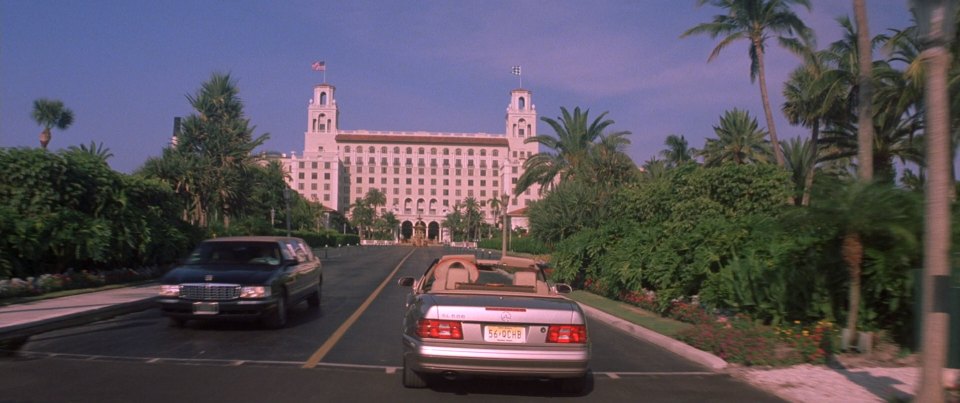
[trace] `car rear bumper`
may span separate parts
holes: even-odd
[[[174,298],[162,298],[157,301],[162,315],[169,317],[180,319],[203,320],[255,320],[274,310],[277,305],[276,299],[260,300],[243,300],[217,301],[218,309],[217,314],[200,314],[194,313],[194,303],[199,302],[213,302],[211,301],[201,301],[185,300]]]
[[[477,375],[511,376],[539,378],[572,378],[587,374],[590,355],[589,345],[567,345],[555,347],[511,347],[438,345],[423,342],[413,337],[404,336],[404,356],[406,364],[415,371],[427,373],[446,373],[450,372]]]

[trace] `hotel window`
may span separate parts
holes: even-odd
[[[418,195],[424,195],[424,189],[420,188],[419,190],[418,188]]]
[[[492,149],[492,156],[494,157],[498,157],[499,155],[499,150],[494,149],[493,151]]]
[[[311,163],[312,170],[313,169],[317,169],[318,167],[318,163],[314,161],[314,162]]]
[[[412,147],[407,147],[405,151],[407,155],[408,154],[412,154],[413,153],[412,151]]]
[[[436,189],[431,189],[430,194],[432,195],[430,196],[435,196],[436,194]]]
[[[449,163],[449,159],[444,159],[443,162],[443,166],[447,166],[451,165]]]
[[[395,167],[394,169],[394,173],[395,175],[399,175],[400,173],[400,169],[399,167]]]
[[[305,163],[303,162],[299,162],[299,167],[300,169],[304,169],[305,167]]]
[[[518,168],[517,166],[513,166],[512,168],[512,172],[513,174],[517,174],[518,172]]]
[[[329,201],[330,199],[330,195],[328,194],[324,194],[324,201]]]
[[[460,185],[461,187],[462,181],[459,179],[457,179],[455,182],[455,186],[459,187]]]
[[[499,161],[496,160],[492,161],[492,167],[494,168],[498,168],[499,166],[498,162]]]
[[[393,184],[395,185],[399,185],[399,178],[393,178]]]
[[[455,192],[455,196],[461,196],[461,191],[460,189],[456,189]],[[459,201],[458,202],[459,204]]]
[[[499,186],[499,181],[497,180],[493,180],[492,182],[492,186],[496,188],[497,187]]]
[[[434,178],[431,178],[430,182],[431,186],[436,186],[437,182],[438,181]]]
[[[480,155],[482,157],[486,156],[486,149],[482,149],[481,148],[479,156]]]
[[[406,158],[406,165],[410,166],[411,164],[412,166],[412,158]]]
[[[406,185],[412,185],[412,178],[406,178],[405,181]]]
[[[355,163],[358,165],[362,165],[363,162],[362,157],[358,157],[360,156],[356,157],[355,158]]]
[[[344,151],[345,149],[345,153],[350,153],[351,151],[351,147],[349,146],[345,146]]]
[[[362,167],[361,166],[357,166],[356,169],[356,171],[358,174],[363,173]]]
[[[381,160],[381,165],[387,165],[388,163],[388,158],[386,157],[382,157]]]
[[[387,178],[383,177],[381,177],[381,182],[380,180],[381,185],[386,185],[387,183]]]
[[[375,167],[373,166],[369,166],[368,169],[368,174],[372,175],[375,174]]]
[[[298,185],[298,189],[300,190],[304,190],[304,185],[305,184],[301,183]]]
[[[467,150],[467,155],[469,156],[473,156],[474,154],[474,148],[473,150],[472,148]]]
[[[424,158],[419,158],[418,161],[418,166],[424,166],[425,164]]]
[[[362,146],[357,146],[356,149],[356,154],[360,154],[363,153],[363,149]]]
[[[486,176],[486,170],[480,170],[480,174],[481,178],[482,176]]]
[[[314,180],[318,179],[318,174],[316,172],[312,172],[311,175],[311,179]]]
[[[443,200],[443,205],[445,206],[449,206],[449,200],[445,200],[447,199]],[[445,190],[444,195],[446,195],[446,191]]]
[[[325,191],[329,191],[330,189],[330,185],[329,183],[325,183],[323,187],[323,188]]]
[[[369,146],[368,151],[370,153],[375,153],[375,148],[373,146]]]
[[[327,172],[325,173],[324,174],[324,179],[326,180],[330,180],[330,174],[331,173]]]
[[[356,194],[359,195],[363,195],[363,188],[361,187],[357,187],[356,190]],[[357,200],[358,201],[360,201],[362,199],[358,197]]]
[[[462,154],[462,150],[460,148],[456,148],[458,149],[455,149],[455,155],[457,156],[461,156]]]
[[[371,176],[371,177],[368,178],[368,184],[375,184],[375,178]]]
[[[432,170],[431,168],[431,174],[432,176],[436,176],[437,174],[437,169],[433,168]]]
[[[449,179],[444,179],[443,182],[443,186],[449,186]]]
[[[481,187],[485,187],[486,185],[486,181],[484,180],[480,180],[480,185]]]
[[[395,154],[399,154],[400,152],[400,148],[398,147],[394,147],[393,152]]]
[[[393,188],[393,194],[397,195],[398,193],[399,195],[399,188]]]
[[[484,198],[486,197],[486,192],[485,190],[481,190],[480,192],[480,196]]]
[[[468,172],[468,176],[474,176],[475,171],[473,169],[469,169]]]
[[[405,172],[406,172],[407,175],[412,175],[412,168],[406,168]]]
[[[401,158],[398,157],[394,158],[394,165],[400,165],[400,159]]]
[[[422,147],[421,146],[418,150],[418,155],[423,155],[425,151],[426,150]]]
[[[424,168],[419,168],[418,171],[418,175],[424,175]]]
[[[299,173],[298,174],[298,179],[302,180],[305,179],[305,173],[301,172]]]
[[[445,156],[449,155],[449,149],[445,148],[444,147],[442,154]]]
[[[449,176],[449,169],[443,169],[443,175],[448,176]]]
[[[362,177],[359,177],[359,175],[356,179],[356,183],[360,184],[364,183],[362,181]]]
[[[382,146],[384,147],[381,147],[381,152],[382,154],[386,154],[388,152],[388,148],[386,146]]]
[[[422,186],[423,184],[424,186],[424,178],[418,178],[418,185]]]
[[[431,148],[430,154],[433,155],[437,155],[437,149],[435,148]]]
[[[460,169],[456,169],[455,171],[455,175],[458,176],[462,176],[462,170]]]
[[[331,167],[330,162],[325,162],[324,165],[324,169],[330,169]]]
[[[311,190],[317,190],[317,185],[316,183],[312,183],[311,186]]]
[[[473,187],[474,185],[474,181],[472,180],[468,180],[468,187]]]
[[[386,166],[382,166],[381,169],[381,174],[387,174],[387,168]]]
[[[469,197],[473,197],[474,195],[474,191],[472,189],[468,189],[467,196]]]
[[[410,188],[406,188],[405,190],[405,194],[408,195],[412,195],[412,189]]]

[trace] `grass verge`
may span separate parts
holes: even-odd
[[[611,300],[601,296],[584,291],[577,290],[567,295],[570,298],[576,301],[590,306],[625,320],[632,323],[646,328],[669,337],[675,337],[681,330],[692,328],[693,325],[662,317],[654,313],[639,308],[629,304]]]

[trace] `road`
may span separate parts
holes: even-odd
[[[0,401],[177,402],[414,401],[485,401],[510,402],[558,398],[594,402],[629,401],[699,402],[706,401],[781,401],[770,394],[755,389],[724,374],[711,371],[596,320],[588,321],[592,346],[592,387],[582,396],[563,395],[555,383],[535,380],[462,379],[437,383],[426,389],[405,389],[400,385],[401,349],[400,339],[401,309],[407,290],[394,284],[397,277],[419,275],[433,259],[448,251],[442,248],[365,247],[354,252],[325,259],[322,303],[320,309],[311,309],[304,303],[293,308],[288,327],[272,331],[250,323],[213,323],[189,322],[185,328],[173,327],[154,309],[31,337],[16,356],[0,358]]]

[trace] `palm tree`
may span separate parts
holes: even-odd
[[[63,131],[73,123],[74,116],[72,111],[64,106],[63,102],[58,100],[38,99],[34,101],[32,115],[33,119],[44,128],[39,137],[42,148],[47,150],[47,146],[51,139],[51,129],[56,128]]]
[[[561,107],[562,115],[556,120],[546,117],[540,119],[553,128],[555,135],[539,135],[526,139],[525,143],[537,142],[549,151],[533,155],[523,164],[524,172],[517,182],[514,194],[518,195],[534,184],[547,188],[551,187],[556,180],[562,180],[574,175],[578,169],[589,162],[591,150],[599,140],[615,147],[623,144],[630,132],[626,131],[604,134],[604,130],[615,122],[609,119],[605,120],[606,111],[589,123],[589,110],[581,112],[580,108],[576,107],[572,115],[566,108]]]
[[[871,181],[873,177],[873,150],[872,143],[874,134],[872,125],[873,117],[871,109],[873,100],[872,69],[872,49],[868,26],[865,0],[853,0],[855,17],[857,28],[857,43],[859,51],[858,56],[858,80],[861,85],[858,102],[858,157],[859,167],[858,171],[860,179],[864,181]]]
[[[818,194],[811,206],[814,213],[820,216],[824,223],[831,223],[838,232],[841,242],[841,256],[848,269],[849,280],[848,311],[846,328],[850,330],[851,337],[855,337],[856,333],[861,295],[861,279],[865,254],[865,240],[872,235],[881,235],[892,236],[900,242],[915,243],[916,239],[911,229],[915,220],[915,215],[910,213],[913,206],[908,192],[896,188],[890,184],[879,182],[850,181],[823,187],[824,194]]]
[[[726,112],[721,118],[718,126],[714,126],[714,130],[717,135],[717,139],[707,139],[704,149],[701,153],[704,157],[704,166],[715,166],[725,162],[731,162],[736,164],[759,163],[768,163],[769,147],[764,138],[766,133],[758,127],[758,123],[755,118],[751,117],[746,110],[734,109]]]
[[[376,188],[371,188],[367,193],[364,199],[367,204],[371,206],[374,210],[374,215],[376,216],[377,207],[386,206],[387,197],[380,189]]]
[[[726,10],[728,14],[715,16],[712,22],[702,23],[686,31],[681,37],[704,33],[709,34],[711,38],[724,37],[713,50],[707,62],[714,60],[726,46],[735,41],[745,39],[750,42],[749,51],[751,62],[750,76],[752,81],[758,78],[764,111],[774,155],[779,166],[785,165],[776,131],[766,83],[765,59],[765,42],[771,34],[776,34],[781,45],[794,49],[799,48],[801,43],[813,44],[812,32],[789,7],[794,4],[803,6],[809,10],[811,6],[808,0],[698,0],[698,6],[709,4]]]
[[[655,158],[651,158],[644,163],[642,167],[641,178],[646,181],[659,179],[664,177],[669,169],[668,164],[665,160],[660,160]]]
[[[87,153],[92,155],[105,162],[110,158],[114,156],[111,152],[109,148],[104,147],[102,142],[98,144],[92,141],[89,146],[82,144],[79,147],[75,146],[71,146],[67,148],[69,149]]]
[[[696,155],[698,151],[694,148],[690,148],[688,143],[683,135],[671,134],[667,136],[665,141],[666,149],[660,151],[660,155],[664,158],[666,163],[670,166],[674,167],[684,163],[694,161],[694,155]]]
[[[792,138],[783,143],[783,148],[785,157],[786,167],[791,174],[791,178],[794,185],[794,189],[792,197],[794,201],[800,200],[802,205],[809,205],[804,203],[809,203],[809,194],[807,190],[807,180],[812,177],[817,159],[812,140],[796,138]]]

